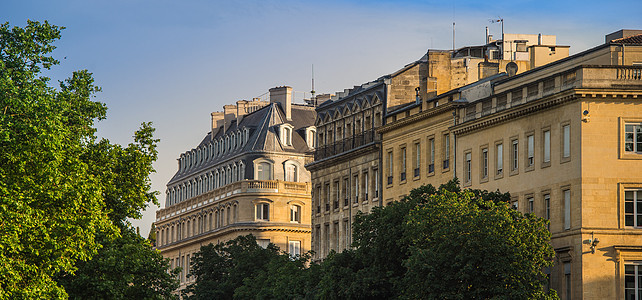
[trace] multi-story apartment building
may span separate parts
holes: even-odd
[[[317,107],[317,125],[319,145],[315,152],[315,161],[306,166],[311,173],[313,190],[312,240],[315,259],[323,259],[332,249],[339,252],[350,246],[352,218],[359,211],[368,212],[375,205],[382,205],[381,188],[394,179],[389,165],[381,164],[382,156],[390,154],[381,150],[381,141],[376,130],[387,122],[383,115],[400,109],[407,113],[406,107],[414,105],[421,110],[428,109],[421,101],[456,88],[468,85],[484,78],[493,78],[512,61],[488,58],[488,52],[497,48],[493,43],[476,48],[465,47],[456,51],[430,50],[420,59],[391,74],[339,93]],[[559,46],[560,51],[547,56],[546,61],[539,57],[516,63],[514,72],[519,73],[546,62],[568,56],[568,46]],[[451,172],[450,162],[444,158],[437,173]],[[400,172],[397,178],[402,181],[410,180],[410,174]],[[440,135],[437,144],[451,140]],[[449,146],[443,148],[447,156],[453,155]],[[547,36],[548,40],[555,44],[555,36]],[[544,46],[535,43],[527,49]],[[528,50],[534,55],[539,52]],[[447,104],[446,110],[453,105]],[[452,120],[452,114],[446,118]]]
[[[315,161],[307,165],[312,177],[313,195],[312,236],[315,259],[323,259],[332,249],[339,252],[351,245],[351,226],[354,215],[359,211],[367,212],[374,206],[383,204],[381,193],[383,185],[389,186],[392,180],[409,181],[418,178],[411,173],[401,172],[392,177],[390,165],[381,164],[382,156],[391,154],[381,147],[381,141],[376,129],[387,123],[384,116],[393,110],[410,114],[409,106],[424,110],[438,102],[426,104],[420,99],[427,99],[456,88],[468,85],[472,86],[481,78],[495,78],[501,68],[505,68],[511,60],[489,59],[488,54],[498,47],[494,43],[477,47],[465,47],[456,51],[430,50],[420,59],[391,74],[337,94],[317,107],[317,125],[319,146],[315,152]],[[544,60],[540,58],[514,63],[516,73],[527,71],[533,65],[543,64]],[[452,172],[452,162],[444,158],[432,173],[451,177],[448,172]],[[568,56],[568,46],[559,46],[560,51],[547,55],[546,60],[562,58]],[[448,120],[453,120],[450,110],[452,105],[442,101],[446,105],[438,110]],[[436,145],[453,140],[440,132],[436,137]],[[441,151],[448,151],[445,156],[451,157],[450,146],[442,147],[434,155],[441,155]],[[406,158],[418,148],[408,148],[408,152],[398,152]],[[548,44],[555,43],[555,36],[547,36]],[[534,43],[528,47],[544,47],[541,43]]]
[[[238,101],[236,105],[224,105],[224,111],[212,113],[212,129],[197,147],[182,154],[178,160],[178,171],[167,185],[165,207],[156,212],[157,247],[165,257],[170,259],[172,267],[183,267],[180,277],[182,289],[188,282],[186,276],[189,272],[190,256],[199,251],[202,245],[227,241],[240,235],[253,234],[262,246],[271,242],[293,255],[304,253],[311,248],[311,232],[310,173],[303,167],[312,161],[316,135],[314,124],[316,114],[314,107],[292,103],[292,90],[289,86],[270,89],[270,101]]]
[[[513,196],[512,205],[524,213],[533,213],[550,220],[551,243],[556,253],[553,267],[547,271],[550,287],[557,290],[562,299],[640,299],[642,293],[642,141],[642,31],[621,31],[607,36],[607,43],[550,64],[513,76],[499,76],[475,87],[457,90],[429,99],[423,105],[431,108],[420,112],[415,108],[393,112],[387,116],[389,123],[382,129],[383,149],[392,149],[392,162],[384,154],[383,165],[396,164],[405,156],[396,154],[404,140],[412,148],[417,144],[430,157],[431,133],[426,127],[434,127],[433,132],[449,135],[449,157],[454,163],[451,175],[459,178],[463,187],[507,191]],[[395,181],[383,190],[383,197],[393,199],[421,183],[441,184],[450,176],[440,177],[421,167],[417,185]],[[447,106],[452,118],[449,127],[443,107]],[[407,156],[405,164],[412,164],[411,156]],[[438,161],[445,156],[435,155]]]

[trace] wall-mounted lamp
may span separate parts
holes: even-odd
[[[599,239],[598,238],[594,238],[593,231],[591,234],[591,239],[589,239],[590,248],[592,253],[595,253],[596,246],[598,245],[599,241]]]

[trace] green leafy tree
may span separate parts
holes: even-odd
[[[443,190],[436,194],[426,194],[419,196],[417,207],[412,210],[407,218],[406,239],[410,241],[410,255],[404,262],[407,271],[404,277],[403,297],[414,299],[531,299],[556,298],[555,294],[546,295],[543,290],[543,268],[552,265],[553,250],[550,244],[550,233],[546,228],[547,221],[530,214],[524,215],[508,206],[509,194],[466,191],[455,192]]]
[[[156,232],[155,223],[152,223],[149,234],[148,233],[148,238],[147,238],[151,245],[155,247],[156,245]]]
[[[99,249],[94,237],[98,230],[112,235],[118,231],[104,211],[105,205],[100,182],[91,172],[92,162],[85,160],[89,145],[95,141],[93,120],[105,118],[105,105],[90,100],[92,94],[100,89],[93,85],[91,74],[86,71],[75,72],[71,78],[61,83],[58,90],[48,86],[49,79],[40,75],[41,67],[47,69],[58,62],[47,55],[55,48],[51,43],[60,37],[60,28],[51,24],[28,21],[26,28],[10,27],[7,23],[0,25],[0,234],[0,298],[65,298],[65,291],[52,280],[52,275],[62,271],[73,271],[76,261],[89,259]]]
[[[66,274],[57,279],[65,288],[71,299],[171,299],[176,298],[173,292],[179,287],[176,278],[179,268],[168,272],[170,268],[168,260],[163,257],[160,252],[152,248],[148,241],[136,233],[132,227],[121,229],[121,236],[110,238],[104,237],[99,240],[103,246],[90,261],[82,261],[77,264],[78,270],[73,274]]]
[[[166,272],[168,263],[138,237],[134,238],[127,218],[138,218],[149,202],[157,202],[155,192],[150,192],[151,184],[149,174],[153,172],[152,163],[157,157],[156,142],[151,125],[145,122],[134,136],[134,142],[125,147],[95,138],[94,121],[105,118],[106,110],[104,104],[91,100],[99,90],[88,71],[76,71],[56,89],[49,85],[49,79],[41,75],[41,68],[48,69],[59,62],[47,55],[56,48],[51,44],[60,37],[61,28],[50,24],[28,21],[26,28],[10,27],[7,23],[0,25],[0,236],[0,299],[29,298],[67,298],[67,293],[54,279],[55,274],[71,291],[87,293],[107,289],[96,285],[84,285],[87,289],[80,291],[84,278],[98,278],[96,270],[103,272],[102,278],[109,278],[118,271],[125,280],[104,280],[113,295],[141,295],[152,290],[166,296],[165,290],[176,287]],[[139,259],[128,262],[125,254]],[[113,263],[120,259],[127,267]],[[138,278],[145,278],[139,285]]]
[[[262,299],[301,299],[312,295],[312,290],[309,283],[314,282],[310,277],[311,271],[305,267],[309,256],[305,255],[301,257],[293,258],[282,252],[275,244],[270,244],[264,249],[258,245],[254,236],[249,235],[238,237],[225,243],[213,244],[202,246],[200,251],[194,254],[191,261],[192,271],[188,276],[195,276],[195,282],[187,287],[183,292],[183,296],[188,299],[247,299],[251,298]]]

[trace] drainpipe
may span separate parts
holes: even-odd
[[[456,172],[456,167],[457,147],[457,140],[456,135],[453,130],[452,134],[453,136],[453,143],[454,147],[453,156],[453,178],[455,178],[457,177]],[[457,109],[456,107],[453,111],[453,119],[454,125],[457,125],[457,112],[456,114]]]

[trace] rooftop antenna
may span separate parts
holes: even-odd
[[[312,63],[312,70],[311,87],[311,97],[313,101],[315,108],[317,105],[317,101],[315,97],[314,80],[314,66]]]
[[[452,54],[454,58],[455,52],[455,22],[453,22],[453,44],[452,48],[453,50],[453,54]]]
[[[501,55],[501,59],[504,60],[504,47],[505,43],[504,34],[504,22],[503,18],[499,17],[497,18],[499,19],[490,19],[489,21],[492,23],[501,23],[502,39],[502,44],[501,51],[502,49]]]

